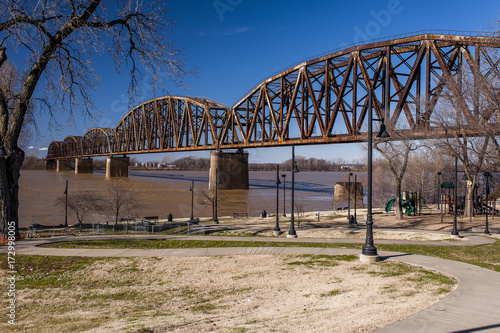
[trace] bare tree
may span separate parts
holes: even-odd
[[[93,192],[81,192],[79,193],[69,194],[67,198],[67,202],[68,208],[72,210],[76,215],[79,225],[80,231],[82,231],[82,226],[84,218],[91,212],[101,212],[103,209],[102,201],[102,197],[98,194]],[[66,206],[66,196],[62,196],[57,199],[56,204],[60,206]]]
[[[19,75],[19,84],[15,86],[13,99],[5,89],[0,89],[0,142],[9,156],[0,160],[0,205],[1,233],[6,233],[9,220],[18,223],[18,187],[19,171],[24,159],[24,153],[19,144],[20,134],[26,122],[30,106],[35,105],[49,114],[53,124],[57,125],[56,119],[72,120],[75,112],[80,111],[91,118],[95,111],[91,93],[99,80],[92,67],[92,57],[106,54],[111,57],[117,70],[126,69],[130,76],[129,94],[133,100],[140,94],[139,83],[141,78],[146,76],[155,89],[162,81],[163,74],[180,85],[186,73],[184,69],[184,58],[168,38],[168,32],[173,22],[166,13],[164,2],[155,0],[140,2],[125,0],[105,3],[101,0],[35,1],[0,0],[0,69],[8,65],[7,57],[15,55],[15,59],[27,69]],[[144,70],[148,70],[148,76],[144,75]]]
[[[215,219],[215,205],[216,201],[215,194],[215,188],[212,189],[202,190],[197,191],[197,202],[201,205],[211,206],[212,210],[212,219]],[[223,200],[223,193],[219,190],[217,194],[217,205],[219,205]]]
[[[447,180],[447,175],[443,171],[448,169],[448,166],[451,166],[451,160],[440,150],[435,148],[431,149],[428,147],[422,147],[422,148],[414,152],[409,158],[408,166],[402,187],[414,192],[421,191],[423,201],[429,203],[436,203],[439,199],[439,177],[442,182]],[[438,172],[442,172],[441,178],[437,174]]]
[[[400,141],[396,142],[392,141],[376,142],[373,144],[373,148],[384,158],[378,161],[383,164],[383,168],[390,171],[394,183],[393,192],[395,199],[396,220],[400,220],[404,219],[404,214],[401,203],[401,198],[402,182],[408,166],[410,152],[414,151],[419,148],[420,145],[416,142],[411,142],[403,137],[400,136]]]
[[[125,214],[131,214],[136,210],[142,207],[142,206],[137,200],[136,196],[133,191],[129,184],[127,183],[128,179],[126,178],[118,178],[110,180],[111,182],[108,186],[108,190],[107,197],[103,199],[104,209],[107,211],[112,213],[115,218],[115,225],[117,224],[119,219],[120,215]]]
[[[305,211],[304,204],[300,202],[296,202],[295,205],[295,210],[297,218],[296,220],[297,222],[297,228],[301,227],[300,226],[301,220],[302,222],[305,216]]]
[[[498,132],[498,121],[500,117],[500,95],[498,91],[500,84],[500,74],[498,67],[500,57],[495,50],[486,48],[480,49],[481,59],[486,59],[479,64],[466,62],[460,67],[456,84],[455,78],[448,79],[450,84],[443,90],[438,106],[440,110],[439,115],[435,117],[434,123],[438,125],[446,135],[445,139],[435,141],[435,145],[443,150],[451,157],[456,158],[460,161],[467,178],[466,187],[467,185],[465,217],[472,214],[473,193],[477,182],[478,173],[483,170],[488,159],[491,148],[500,147],[497,140]]]

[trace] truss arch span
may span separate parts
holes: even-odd
[[[115,129],[111,128],[92,128],[85,133],[82,140],[82,154],[88,156],[93,156],[108,155],[112,154],[115,150]]]
[[[420,139],[450,136],[459,129],[436,125],[446,109],[446,98],[455,103],[453,119],[464,123],[466,132],[472,135],[479,135],[471,123],[498,123],[500,112],[493,108],[486,112],[480,112],[479,102],[495,100],[498,91],[500,56],[492,56],[500,50],[500,38],[477,33],[426,31],[387,39],[358,44],[301,62],[262,81],[230,108],[207,99],[178,96],[168,96],[152,99],[133,108],[123,117],[115,129],[93,129],[87,132],[79,147],[77,137],[68,137],[61,143],[52,143],[48,153],[48,159],[72,156],[79,152],[84,156],[103,154],[125,154],[242,148],[293,145],[362,142],[367,140],[367,120],[369,92],[373,92],[372,96],[374,117],[385,119],[388,130],[409,139]],[[92,136],[100,142],[92,143]]]
[[[229,108],[207,99],[175,96],[160,97],[143,103],[129,111],[121,120],[115,130],[116,136],[116,153],[127,153],[150,152],[186,150],[217,149],[221,130],[229,117]]]
[[[61,141],[52,141],[49,146],[47,152],[47,159],[49,159],[58,158],[63,156],[62,151],[62,146],[63,142]]]
[[[81,136],[67,136],[62,143],[62,156],[67,157],[73,157],[82,156],[82,141],[83,137]]]
[[[377,118],[385,118],[389,130],[411,132],[420,138],[440,130],[433,124],[444,95],[452,96],[458,102],[465,121],[474,121],[474,112],[461,97],[465,90],[465,72],[474,73],[483,63],[492,68],[498,67],[499,59],[491,59],[487,49],[500,49],[500,38],[479,34],[455,34],[451,32],[429,32],[356,45],[300,63],[262,81],[235,104],[231,109],[233,129],[242,140],[228,140],[225,132],[222,138],[237,146],[250,147],[254,146],[327,143],[332,142],[358,142],[366,140],[366,120],[369,90],[373,90],[373,108]],[[479,96],[485,92],[475,91]]]

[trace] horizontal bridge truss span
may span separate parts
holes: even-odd
[[[440,129],[435,120],[443,111],[446,98],[451,98],[458,103],[459,116],[467,123],[482,117],[485,122],[496,122],[500,114],[478,112],[476,103],[467,102],[463,96],[465,90],[470,88],[470,81],[492,82],[491,77],[497,75],[499,57],[492,54],[500,48],[500,38],[486,36],[453,35],[429,33],[355,46],[301,63],[261,82],[230,109],[213,101],[199,98],[168,96],[146,102],[133,109],[123,118],[115,129],[91,129],[82,137],[69,136],[62,142],[52,142],[49,148],[47,158],[162,152],[308,144],[360,142],[367,140],[366,134],[369,90],[373,91],[373,110],[376,118],[384,118],[389,131],[400,132],[417,139],[450,135]],[[498,94],[498,88],[493,83],[489,90],[474,84],[472,89],[475,101],[488,94]]]

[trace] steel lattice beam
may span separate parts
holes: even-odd
[[[82,137],[69,136],[62,142],[52,142],[48,151],[47,159],[69,157],[216,149],[308,144],[359,142],[366,141],[366,124],[369,88],[374,90],[373,100],[376,117],[385,118],[389,130],[403,132],[416,139],[447,136],[444,132],[431,124],[440,111],[436,109],[444,93],[451,94],[457,101],[462,116],[469,122],[478,117],[477,106],[471,107],[462,97],[465,68],[486,81],[492,75],[498,75],[498,62],[491,58],[486,50],[500,48],[500,39],[495,37],[433,34],[429,33],[356,46],[301,63],[261,82],[230,109],[207,99],[169,96],[148,101],[134,108],[123,118],[115,129],[91,129]],[[474,91],[478,99],[481,94],[496,95],[498,91]],[[491,69],[483,74],[479,69],[482,63],[488,63]],[[487,121],[498,111],[480,115]]]

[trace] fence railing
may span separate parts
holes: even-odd
[[[112,216],[93,214],[84,219],[80,226],[76,216],[54,215],[40,215],[31,217],[32,224],[24,233],[24,237],[28,239],[70,235],[96,235],[119,234],[205,234],[206,231],[205,226],[187,221],[174,221],[154,220],[142,218],[116,218]],[[65,221],[68,221],[68,228],[65,227]]]

